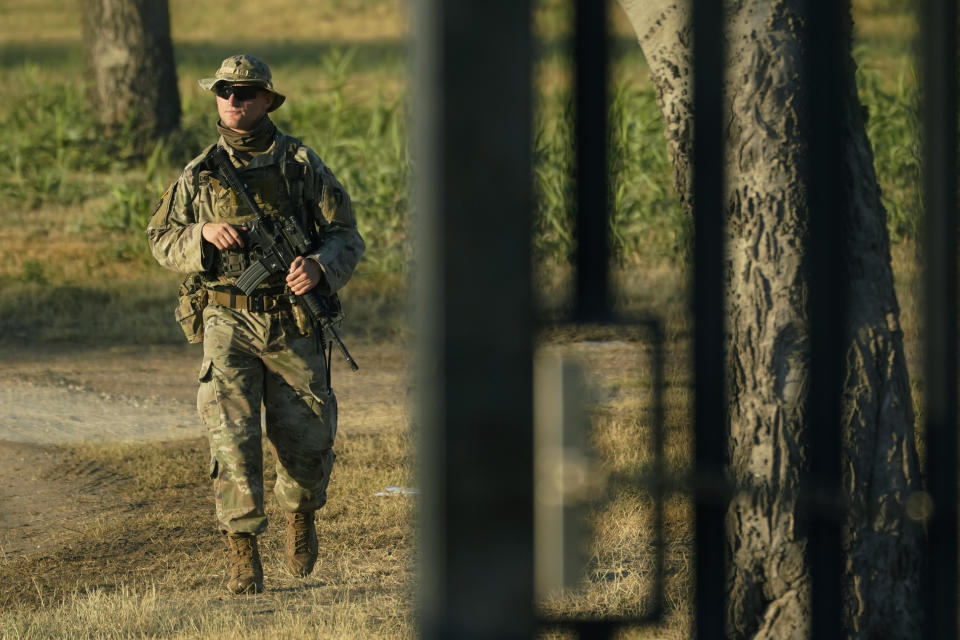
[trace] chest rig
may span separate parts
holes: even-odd
[[[266,216],[279,216],[296,219],[314,244],[318,240],[314,221],[307,216],[308,208],[304,200],[304,187],[308,166],[292,160],[299,145],[297,140],[288,138],[280,162],[253,168],[239,168],[238,171],[250,195]],[[210,214],[213,220],[239,225],[253,218],[255,214],[228,185],[218,173],[211,160],[200,177],[201,188],[209,189],[211,206]],[[216,250],[212,268],[204,275],[211,284],[231,285],[252,262],[247,248],[236,249]],[[284,274],[274,274],[261,283],[260,289],[275,289],[283,286]]]

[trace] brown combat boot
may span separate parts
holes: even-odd
[[[229,550],[229,574],[228,589],[235,594],[250,594],[261,593],[264,589],[262,568],[255,534],[243,533],[227,533],[227,539]]]
[[[311,573],[317,558],[318,550],[318,543],[314,520],[314,511],[304,513],[286,513],[287,526],[286,531],[285,560],[285,567],[292,575],[303,577]]]

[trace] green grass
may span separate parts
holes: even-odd
[[[691,232],[690,223],[676,196],[655,92],[645,75],[645,62],[631,35],[620,21],[616,32],[609,107],[609,154],[611,243],[615,259],[623,267],[667,259],[680,266],[686,262]],[[860,99],[869,115],[867,133],[874,147],[876,171],[888,214],[888,225],[893,241],[917,240],[921,225],[918,96],[911,37],[916,27],[907,3],[896,0],[857,1],[856,5],[858,32],[853,53],[858,65],[856,80]],[[537,68],[541,83],[533,140],[535,183],[537,198],[534,243],[538,257],[552,264],[564,264],[574,252],[573,212],[572,99],[565,65],[569,65],[569,43],[562,39],[563,27],[555,20],[561,3],[544,1],[540,4],[554,9],[543,18],[542,35],[551,42]]]
[[[110,138],[85,106],[82,74],[77,74],[77,55],[67,56],[52,65],[43,58],[44,43],[36,44],[36,55],[44,64],[31,62],[29,44],[18,43],[23,61],[7,69],[5,108],[0,113],[0,140],[12,160],[0,166],[0,196],[20,212],[55,206],[88,208],[86,224],[113,232],[121,259],[147,249],[137,238],[161,193],[177,174],[180,167],[214,137],[212,100],[194,85],[231,45],[219,51],[184,25],[185,41],[176,45],[184,117],[181,128],[165,140],[144,143],[132,126]],[[408,180],[412,165],[408,147],[408,103],[406,99],[405,45],[376,41],[342,45],[294,40],[285,44],[268,40],[251,47],[266,50],[278,83],[291,98],[274,116],[278,125],[316,149],[350,191],[356,204],[360,226],[369,248],[360,270],[371,282],[382,281],[386,291],[405,279],[411,259],[409,224],[411,209]],[[655,94],[643,72],[644,60],[619,22],[610,109],[610,213],[612,246],[617,263],[625,268],[665,260],[679,266],[685,262],[690,225],[675,195]],[[869,129],[893,239],[915,239],[919,229],[917,95],[911,59],[903,51],[907,37],[888,43],[878,41],[887,20],[903,15],[902,2],[860,2],[857,7],[865,27],[856,49],[859,90],[870,116]],[[550,266],[567,263],[574,249],[570,94],[562,4],[546,1],[538,6],[539,32],[548,45],[538,64],[538,107],[534,117],[533,158],[537,200],[532,241],[536,259]],[[348,16],[373,11],[384,3],[368,2],[343,5]],[[189,9],[174,4],[175,22],[193,23]]]
[[[6,84],[10,101],[0,115],[0,139],[13,160],[0,166],[0,198],[10,205],[1,212],[0,321],[7,328],[0,340],[49,340],[164,341],[180,339],[170,330],[169,313],[177,276],[160,270],[150,255],[143,232],[161,194],[186,162],[216,137],[213,100],[197,88],[184,94],[182,127],[167,138],[144,144],[133,126],[109,137],[86,107],[83,82],[56,69],[28,63],[11,72]],[[315,148],[351,193],[368,251],[344,300],[350,317],[363,322],[346,326],[347,335],[396,335],[403,332],[405,283],[410,254],[408,236],[408,161],[405,102],[390,85],[371,93],[366,87],[358,93],[353,74],[357,50],[329,48],[319,57],[310,84],[321,78],[325,89],[319,91],[292,82],[287,93],[303,95],[274,114],[277,125]]]
[[[200,94],[184,100],[183,126],[171,136],[144,146],[133,126],[113,137],[107,136],[86,107],[83,97],[84,87],[79,81],[61,83],[31,64],[14,72],[8,81],[10,105],[0,116],[4,143],[13,159],[0,170],[0,194],[19,208],[28,210],[50,205],[74,205],[97,198],[105,200],[98,207],[97,222],[107,229],[141,233],[161,193],[177,174],[179,168],[216,136],[213,126],[216,119],[211,98]],[[378,93],[368,100],[352,100],[345,89],[354,54],[352,50],[332,50],[320,60],[320,69],[331,86],[322,95],[306,97],[275,113],[277,126],[296,135],[315,148],[350,191],[360,215],[361,231],[372,247],[367,263],[369,269],[386,272],[402,269],[408,258],[406,232],[408,158],[405,127],[406,113],[402,99]]]
[[[914,70],[906,61],[902,62],[894,77],[884,78],[871,67],[870,51],[860,46],[855,52],[855,56],[860,62],[857,78],[861,98],[868,111],[867,132],[874,149],[875,166],[882,191],[882,201],[888,213],[888,227],[892,241],[918,240],[921,229],[922,206],[920,188],[922,181],[920,153],[919,95]]]
[[[612,249],[618,262],[624,264],[663,259],[677,260],[685,257],[686,219],[672,185],[672,173],[667,156],[662,124],[652,87],[624,85],[613,94],[609,109],[610,211],[608,215]],[[574,205],[572,136],[572,109],[568,92],[559,91],[543,96],[535,121],[533,149],[536,201],[534,225],[534,249],[538,259],[561,264],[571,258],[576,246],[573,224]]]

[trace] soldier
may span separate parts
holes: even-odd
[[[285,568],[298,577],[311,573],[318,554],[314,512],[326,503],[326,491],[335,457],[332,449],[337,427],[337,402],[330,385],[324,335],[307,321],[298,296],[310,291],[331,297],[348,281],[364,250],[348,194],[314,151],[277,129],[267,114],[284,104],[285,96],[275,90],[268,66],[251,55],[237,55],[225,59],[212,78],[199,80],[200,87],[215,93],[220,139],[191,161],[162,198],[147,228],[152,253],[162,266],[186,274],[176,315],[190,341],[203,343],[203,358],[199,373],[198,410],[209,437],[217,521],[228,542],[230,572],[227,587],[236,594],[262,592],[263,578],[256,537],[266,529],[262,466],[261,419],[277,460],[274,492],[286,517]],[[294,218],[313,240],[308,254],[295,259],[288,273],[273,273],[249,297],[235,286],[237,277],[251,264],[251,255],[244,243],[242,224],[254,215],[227,186],[226,180],[211,158],[217,147],[225,149],[253,198],[265,215]]]

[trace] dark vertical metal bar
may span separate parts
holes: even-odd
[[[693,6],[694,70],[694,141],[693,164],[694,218],[694,288],[693,295],[695,364],[695,460],[699,480],[695,506],[696,564],[696,636],[702,639],[724,637],[725,582],[723,518],[726,510],[726,499],[707,488],[720,486],[724,477],[726,442],[726,407],[724,389],[724,273],[723,140],[723,91],[724,63],[722,3],[715,0],[697,0]]]
[[[925,638],[958,638],[958,575],[958,527],[957,344],[957,150],[957,6],[955,0],[931,0],[922,4],[922,50],[925,240],[925,344],[927,483],[934,507],[928,526],[928,547],[925,601],[928,605]]]
[[[574,312],[576,322],[609,320],[610,311],[608,266],[609,256],[607,132],[607,107],[608,47],[606,34],[607,0],[575,0],[575,121],[577,273]]]
[[[422,0],[416,3],[414,16],[416,247],[417,414],[420,437],[420,625],[425,638],[528,638],[533,636],[533,578],[532,327],[529,236],[531,224],[531,12],[529,0],[491,0],[483,3]]]
[[[809,465],[801,490],[809,528],[808,551],[811,568],[811,637],[819,639],[841,638],[842,576],[840,493],[841,486],[840,435],[848,279],[845,259],[848,209],[843,164],[846,130],[844,122],[844,109],[849,100],[845,62],[848,58],[848,30],[844,28],[849,15],[849,3],[808,0],[806,82],[810,98],[808,186],[809,190],[809,221],[808,242],[810,273],[809,306],[811,346],[810,365],[810,388],[807,407],[808,457]]]
[[[597,621],[585,622],[580,623],[575,626],[578,638],[578,640],[607,640],[613,638],[618,626],[615,622]]]

